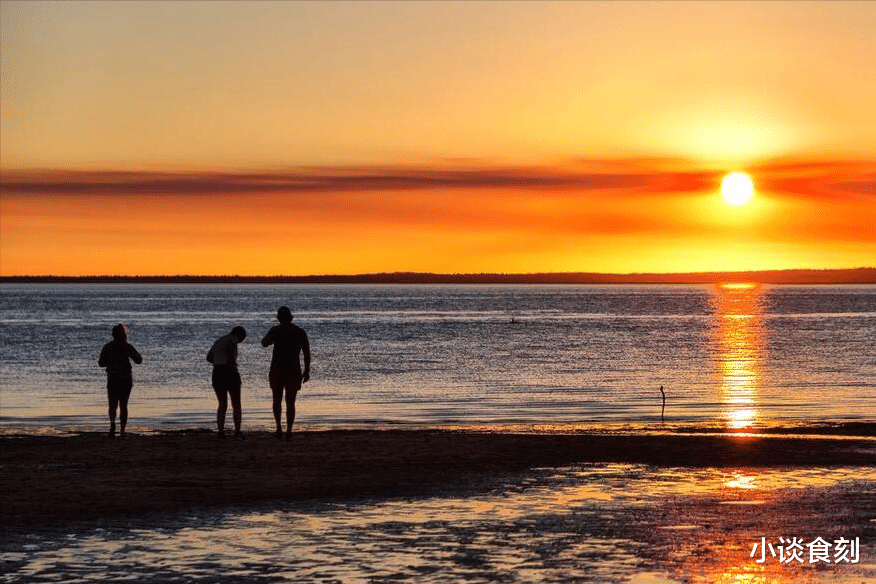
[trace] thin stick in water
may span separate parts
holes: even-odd
[[[666,396],[662,385],[661,384],[660,389],[662,396],[661,420],[662,423],[664,420],[664,416],[666,400]]]

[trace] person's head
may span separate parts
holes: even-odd
[[[291,311],[287,306],[282,306],[278,309],[277,316],[277,320],[282,324],[287,324],[292,322],[293,318]]]
[[[126,342],[128,337],[126,327],[122,324],[118,324],[112,328],[112,336],[115,341]]]
[[[238,343],[240,343],[246,338],[247,334],[245,330],[242,326],[235,326],[232,330],[230,334],[236,338]]]

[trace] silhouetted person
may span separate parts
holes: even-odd
[[[269,375],[269,382],[273,397],[273,412],[276,424],[276,433],[278,437],[282,436],[281,414],[284,389],[287,409],[286,422],[286,437],[290,438],[295,415],[295,400],[303,382],[309,381],[311,355],[308,338],[304,330],[292,323],[293,317],[289,308],[284,305],[278,309],[277,318],[280,324],[271,328],[261,342],[264,347],[273,346],[273,352]],[[302,373],[299,356],[303,352],[304,358],[304,369]]]
[[[112,328],[113,341],[104,345],[98,360],[98,366],[106,368],[107,378],[107,391],[109,410],[110,426],[109,437],[114,439],[116,426],[116,410],[118,407],[120,420],[120,437],[124,437],[128,415],[128,401],[133,386],[131,359],[137,364],[142,364],[142,358],[138,351],[127,341],[127,330],[121,323]]]
[[[246,338],[247,334],[244,328],[240,326],[235,326],[230,333],[218,339],[212,346],[207,355],[207,361],[213,364],[212,384],[218,400],[217,418],[218,438],[225,439],[224,427],[229,395],[231,399],[236,439],[243,439],[241,428],[242,415],[241,402],[241,379],[237,367],[238,344]]]

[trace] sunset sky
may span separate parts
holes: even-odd
[[[876,2],[460,2],[4,2],[0,3],[0,170],[0,275],[177,274],[297,275],[390,272],[674,272],[875,266],[876,251]],[[721,178],[738,169],[749,173],[756,187],[752,202],[734,208],[720,197]]]

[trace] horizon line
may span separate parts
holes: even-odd
[[[200,283],[344,283],[427,284],[431,283],[488,284],[554,284],[698,283],[740,282],[790,284],[840,284],[845,283],[876,284],[876,267],[858,267],[854,268],[824,269],[813,268],[766,270],[676,272],[641,272],[619,273],[591,272],[465,273],[442,273],[403,271],[354,274],[268,275],[215,274],[209,275],[178,274],[170,275],[0,275],[0,283]]]

